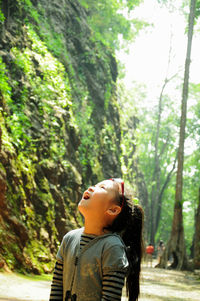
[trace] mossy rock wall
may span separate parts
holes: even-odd
[[[10,0],[1,2],[0,27],[0,152],[0,268],[5,267],[18,270],[39,273],[51,271],[59,243],[66,232],[81,225],[82,221],[77,212],[77,204],[84,189],[90,184],[112,176],[121,176],[120,151],[120,124],[118,108],[115,92],[115,84],[117,76],[117,66],[111,50],[107,48],[95,39],[95,35],[88,26],[86,12],[78,1]]]

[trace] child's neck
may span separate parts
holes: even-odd
[[[90,222],[89,222],[85,220],[84,227],[84,233],[86,234],[99,236],[105,234],[109,232],[105,230],[103,228],[104,226],[98,224],[94,222],[96,221]]]

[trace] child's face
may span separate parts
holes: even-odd
[[[112,205],[117,196],[118,190],[119,192],[119,187],[117,183],[113,181],[109,180],[105,180],[95,185],[90,187],[84,192],[81,200],[78,205],[79,211],[85,216],[102,217],[106,212]]]

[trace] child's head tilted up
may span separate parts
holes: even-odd
[[[81,200],[78,206],[79,210],[85,218],[86,223],[91,221],[95,227],[95,223],[99,227],[101,226],[102,230],[113,223],[114,219],[118,216],[122,209],[120,202],[120,196],[122,193],[121,184],[119,180],[115,181],[114,179],[112,180],[105,180],[93,186],[91,186],[84,192]]]

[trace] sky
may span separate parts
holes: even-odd
[[[168,75],[170,77],[179,71],[180,76],[183,76],[187,42],[187,36],[185,33],[185,29],[187,22],[184,16],[179,13],[177,8],[173,12],[169,12],[166,8],[159,5],[156,0],[145,0],[142,4],[131,13],[133,17],[146,21],[154,25],[148,27],[140,32],[133,43],[129,44],[129,52],[127,55],[123,49],[117,53],[117,59],[123,63],[125,67],[125,77],[123,81],[128,90],[132,88],[135,82],[143,83],[147,86],[148,96],[148,103],[150,105],[156,102],[167,71],[170,43],[170,39],[172,44],[171,57],[171,62]],[[192,59],[190,67],[190,82],[199,83],[200,58],[199,54],[200,42],[198,35],[193,36],[192,53]],[[170,84],[168,88],[168,93],[174,96],[175,95],[177,99],[181,99],[180,91],[176,91],[175,87],[178,83],[174,81],[174,85]],[[178,7],[180,4],[180,0],[174,0],[174,5]]]

